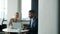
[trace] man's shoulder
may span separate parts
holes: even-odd
[[[36,15],[33,20],[34,20],[34,22],[38,21],[38,17]]]
[[[38,19],[37,15],[36,17],[35,15],[34,19]]]

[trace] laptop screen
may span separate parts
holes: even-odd
[[[21,29],[21,23],[20,22],[14,23],[13,21],[12,25],[13,24],[12,28],[17,29]]]

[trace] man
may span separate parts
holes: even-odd
[[[30,23],[28,28],[29,30],[29,34],[38,34],[38,18],[35,14],[35,11],[31,10],[29,11]]]

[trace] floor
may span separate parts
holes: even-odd
[[[5,32],[0,32],[0,34],[5,34]],[[17,33],[10,33],[13,34],[19,34]]]

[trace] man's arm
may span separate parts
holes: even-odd
[[[38,30],[38,19],[37,17],[34,21],[33,27],[32,30],[34,31]]]
[[[24,24],[23,27],[23,29],[30,29],[30,24]]]

